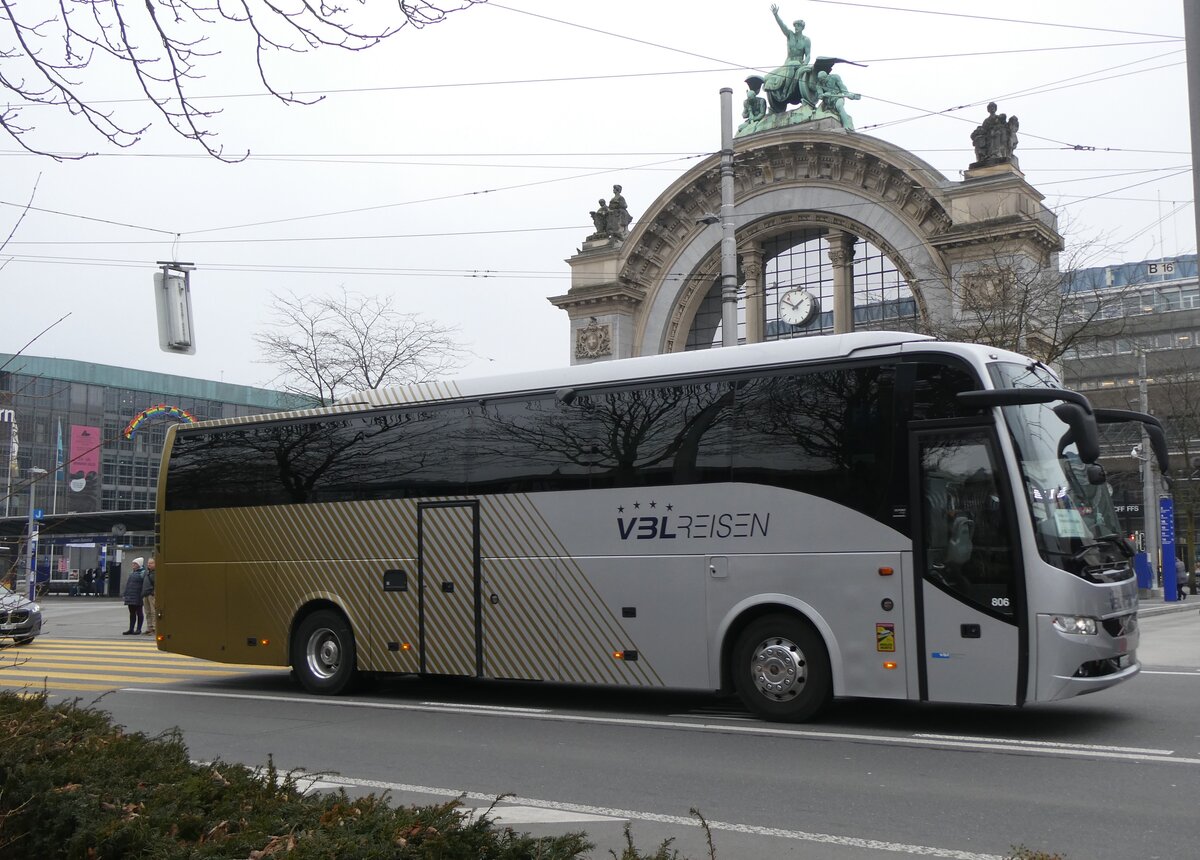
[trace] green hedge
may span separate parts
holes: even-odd
[[[0,697],[0,856],[7,858],[79,858],[83,860],[126,860],[130,858],[425,858],[441,860],[565,860],[584,856],[592,847],[583,834],[536,838],[494,826],[486,816],[466,822],[457,802],[418,808],[392,806],[381,796],[350,798],[344,791],[304,795],[294,775],[219,762],[208,766],[191,763],[178,729],[153,738],[116,727],[105,713],[68,704],[48,707],[44,696],[1,692]]]

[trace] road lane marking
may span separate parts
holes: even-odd
[[[1004,860],[1003,855],[997,855],[839,835],[709,820],[707,824],[711,830],[858,848],[957,860]],[[700,827],[698,818],[514,796],[504,798],[517,807],[526,807],[592,816],[612,820],[635,820],[691,827]],[[496,796],[478,792],[360,779],[352,779],[323,775],[319,781],[338,787],[359,787],[377,790],[467,799],[489,804],[496,801]],[[498,805],[492,812],[503,812],[504,808]]]
[[[501,706],[487,705],[480,705],[468,703],[452,703],[427,701],[420,704],[427,706],[455,710],[464,709],[474,711],[493,711],[498,713],[531,714],[549,713],[549,709]]]
[[[941,740],[967,741],[983,743],[1006,744],[1017,744],[1029,746],[1084,750],[1099,750],[1119,752],[1138,753],[1163,756],[1174,754],[1174,750],[1085,744],[1005,738],[953,735],[926,733],[916,733],[913,737]]]
[[[916,737],[782,728],[774,726],[726,723],[717,724],[632,718],[602,717],[577,714],[539,713],[527,714],[505,713],[473,708],[450,708],[417,704],[391,703],[308,697],[153,688],[126,687],[121,692],[141,694],[172,695],[269,702],[287,702],[319,706],[436,713],[447,713],[636,728],[664,729],[810,740],[855,742],[1010,754],[1023,753],[1044,756],[1142,761],[1177,764],[1200,765],[1200,758],[1178,757],[1169,751],[1165,754],[1123,752],[1117,749],[1067,748],[1052,745],[1039,747],[1038,742],[1011,741],[1002,744],[968,740],[941,740]]]
[[[497,825],[505,826],[543,824],[570,824],[608,822],[627,822],[628,818],[563,810],[537,806],[505,805],[496,805],[489,811],[482,807],[473,807],[465,818],[469,821],[486,814]]]
[[[1200,677],[1200,670],[1184,671],[1147,670],[1143,669],[1139,674],[1160,675],[1168,675],[1181,676]]]

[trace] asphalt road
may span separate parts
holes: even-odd
[[[178,724],[194,757],[262,764],[270,754],[278,765],[318,774],[322,785],[347,785],[352,791],[389,790],[400,803],[426,803],[462,796],[468,806],[486,806],[499,795],[509,795],[498,809],[502,823],[535,833],[585,830],[598,845],[597,858],[619,849],[627,821],[639,846],[649,848],[668,837],[687,858],[708,857],[705,836],[688,810],[695,807],[710,821],[717,858],[877,858],[885,856],[1000,857],[1016,844],[1058,852],[1073,860],[1195,857],[1194,825],[1200,806],[1200,623],[1196,606],[1143,618],[1142,674],[1122,687],[1066,702],[1013,709],[844,700],[813,724],[790,726],[757,722],[732,703],[704,695],[580,688],[534,684],[391,680],[360,696],[332,699],[304,695],[282,671],[225,667],[158,653],[148,638],[122,637],[125,610],[115,601],[49,599],[46,637],[21,652],[32,658],[24,670],[51,674],[51,689],[88,700],[93,690],[68,690],[70,683],[113,688],[100,704],[130,728],[155,733]],[[54,661],[96,677],[72,680],[54,675]]]

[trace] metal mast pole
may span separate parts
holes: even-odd
[[[1192,159],[1193,169],[1192,174],[1194,199],[1200,199],[1200,132],[1200,10],[1194,0],[1184,0],[1183,4],[1185,36]],[[1196,236],[1200,240],[1200,210],[1193,206]]]
[[[1158,496],[1152,462],[1151,445],[1145,427],[1141,424],[1141,448],[1142,498],[1144,541],[1151,572],[1151,587],[1155,587],[1160,552],[1159,529]],[[1140,350],[1138,369],[1138,387],[1140,402],[1140,412],[1149,413],[1146,353]]]
[[[722,346],[734,346],[738,345],[737,320],[737,294],[736,273],[737,265],[735,227],[733,219],[734,203],[734,169],[732,103],[732,89],[723,87],[720,91],[721,105],[721,134],[722,144],[720,166],[721,196],[720,218],[722,226],[721,251],[722,317]]]

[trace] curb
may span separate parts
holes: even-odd
[[[1158,615],[1179,613],[1200,607],[1200,601],[1190,604],[1186,601],[1178,601],[1171,604],[1157,603],[1148,606],[1144,605],[1140,605],[1138,609],[1138,617],[1152,617]]]

